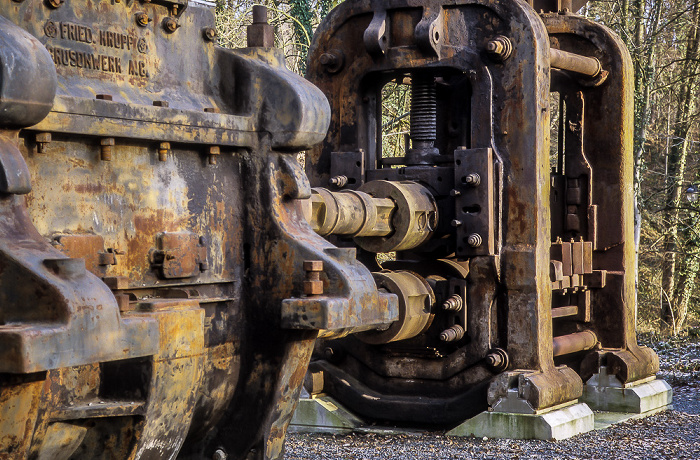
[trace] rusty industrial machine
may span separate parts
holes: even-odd
[[[374,272],[378,287],[399,296],[399,319],[394,323],[340,339],[321,341],[306,384],[312,394],[326,393],[362,417],[381,421],[450,425],[486,410],[533,414],[581,399],[587,384],[605,381],[620,389],[650,381],[659,367],[655,352],[636,344],[635,311],[632,163],[633,78],[630,55],[618,37],[604,27],[571,12],[584,5],[570,0],[544,1],[419,0],[348,1],[332,11],[318,28],[310,52],[308,78],[324,92],[331,104],[330,131],[323,144],[308,152],[305,168],[314,188],[305,212],[314,230],[339,246],[358,249],[358,259]],[[387,151],[387,126],[402,117],[410,117],[410,132],[399,156]],[[411,93],[410,109],[391,120],[383,116],[390,88],[401,86]]]
[[[285,431],[293,412],[317,334],[328,337],[392,323],[398,316],[398,296],[377,288],[369,269],[357,262],[354,249],[335,247],[313,232],[303,219],[300,202],[310,196],[309,184],[295,155],[325,138],[330,116],[327,100],[313,85],[285,68],[283,54],[273,47],[273,33],[264,8],[256,8],[246,48],[232,51],[216,46],[213,10],[200,2],[181,0],[7,0],[0,5],[0,459],[281,459]]]

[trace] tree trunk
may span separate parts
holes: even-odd
[[[686,269],[677,271],[679,219],[680,215],[679,208],[684,190],[684,178],[689,142],[689,135],[692,124],[692,116],[695,106],[696,73],[698,68],[698,29],[700,19],[698,2],[693,2],[691,13],[692,18],[687,33],[687,43],[681,77],[681,85],[676,114],[676,121],[672,137],[672,146],[668,157],[667,196],[664,224],[667,231],[664,243],[664,258],[662,278],[662,320],[673,329],[675,334],[683,327],[687,314],[688,301],[681,301],[685,295],[690,296],[686,293],[690,272]],[[692,264],[686,267],[692,272]],[[697,268],[693,275],[693,283],[697,272]],[[682,278],[684,284],[679,283]]]

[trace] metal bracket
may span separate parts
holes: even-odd
[[[454,151],[455,163],[455,219],[453,223],[456,227],[456,235],[457,239],[456,252],[457,257],[466,257],[484,255],[495,255],[494,194],[494,175],[493,152],[491,148],[479,148],[475,149],[460,149]]]
[[[195,276],[208,269],[207,258],[207,249],[202,238],[190,232],[163,232],[156,235],[156,248],[150,250],[149,257],[152,267],[158,269],[162,277],[167,279],[186,278]]]
[[[421,49],[425,52],[430,53],[434,53],[439,57],[442,44],[444,43],[444,28],[443,11],[442,7],[435,9],[426,8],[424,10],[424,16],[415,28],[415,39]]]
[[[338,188],[357,189],[365,182],[365,154],[364,150],[360,149],[356,151],[342,152],[331,152],[331,179],[338,178],[344,178],[342,186],[335,183],[330,185],[334,185]]]
[[[379,10],[374,12],[374,17],[365,31],[363,37],[364,44],[369,54],[374,57],[380,57],[385,54],[388,46],[388,39],[387,34],[388,24],[387,15],[385,10]]]
[[[18,148],[13,141],[0,134],[0,192],[11,194],[28,194],[31,190],[31,179],[28,167]]]

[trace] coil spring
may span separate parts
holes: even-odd
[[[412,79],[411,100],[410,125],[410,136],[413,141],[435,141],[437,129],[436,125],[437,107],[436,85],[433,76],[417,75],[413,75]]]

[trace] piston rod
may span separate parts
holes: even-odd
[[[554,357],[566,355],[594,348],[598,341],[596,334],[588,329],[584,331],[556,337],[553,340],[553,355]]]
[[[322,236],[333,235],[341,235],[355,238],[355,243],[363,249],[374,253],[408,250],[418,247],[430,237],[437,227],[438,215],[437,205],[433,196],[426,188],[416,182],[406,181],[390,181],[378,180],[365,183],[359,190],[345,190],[336,192],[321,188],[314,188],[310,198],[303,203],[304,216],[315,232]]]
[[[333,192],[323,188],[313,188],[311,198],[305,203],[305,216],[315,232],[322,236],[326,236],[330,234],[352,236],[386,236],[392,232],[390,219],[395,207],[394,202],[388,198],[376,198],[364,192],[351,190],[339,192]]]
[[[550,65],[555,68],[574,72],[593,78],[598,77],[602,72],[602,67],[600,62],[597,58],[584,56],[569,52],[553,48],[550,48]]]

